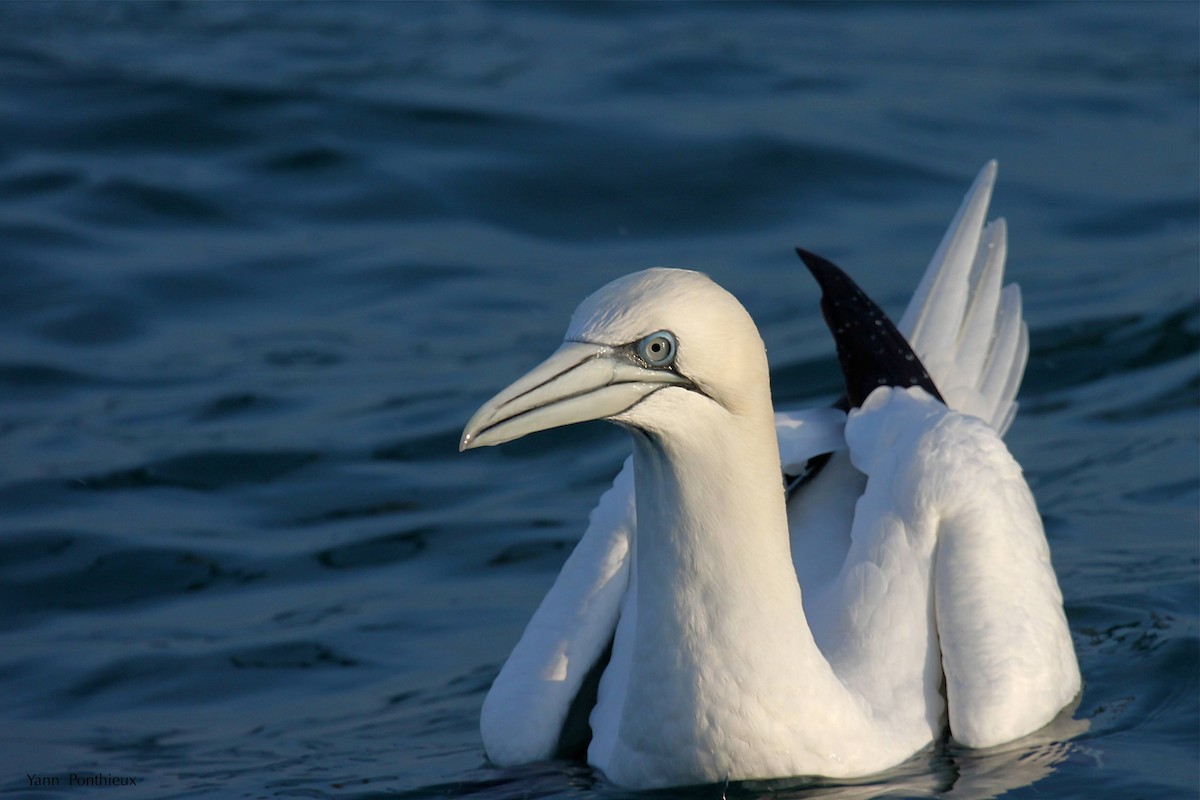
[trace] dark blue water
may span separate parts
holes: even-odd
[[[827,403],[840,380],[811,286],[790,249],[800,244],[842,262],[888,310],[900,311],[976,170],[992,156],[1002,165],[994,212],[1010,220],[1010,276],[1022,285],[1033,350],[1010,446],[1025,467],[1044,514],[1087,686],[1076,715],[1091,728],[1069,740],[1066,728],[1006,755],[936,752],[876,782],[831,796],[1195,797],[1200,759],[1199,352],[1200,10],[1195,3],[978,5],[4,4],[0,10],[0,784],[10,795],[146,797],[620,797],[587,767],[553,763],[508,772],[485,765],[476,726],[482,696],[627,449],[622,433],[599,422],[459,456],[456,437],[476,405],[553,350],[577,301],[614,276],[653,264],[702,268],[740,297],[763,328],[779,403]],[[69,773],[137,778],[136,787],[70,788]],[[794,782],[773,788],[784,797],[828,796],[831,790]],[[729,796],[757,797],[771,787],[733,786]],[[63,783],[31,789],[29,774]]]

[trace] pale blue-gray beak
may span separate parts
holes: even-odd
[[[651,393],[669,385],[691,385],[688,380],[672,370],[649,368],[641,363],[630,348],[568,341],[564,343],[553,355],[484,404],[468,421],[460,441],[460,450],[495,445],[514,440],[533,432],[580,422],[611,417],[627,410]]]

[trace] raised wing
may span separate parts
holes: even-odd
[[[998,169],[994,160],[983,167],[968,192],[935,253],[898,327],[949,408],[983,419],[1003,436],[1017,411],[1015,401],[1028,355],[1028,333],[1022,320],[1020,292],[1015,285],[1001,288],[1006,254],[1006,229],[1003,220],[984,224]],[[842,443],[819,442],[834,455],[812,461],[820,470],[811,481],[795,482],[788,506],[794,565],[804,593],[805,608],[822,650],[838,637],[833,625],[822,627],[822,620],[830,620],[839,601],[833,585],[849,550],[856,501],[865,489],[865,477],[853,468]],[[876,318],[878,309],[849,279],[821,279],[821,272],[840,272],[820,258],[798,251],[823,286],[822,310],[839,345],[839,360],[850,384],[924,385],[920,370],[909,373],[895,367],[899,350],[880,345],[868,334],[889,326]],[[810,432],[794,445],[790,440],[798,433],[777,423],[785,474],[802,475],[805,464],[791,452],[808,452],[816,442]],[[849,375],[848,365],[861,375]]]
[[[635,527],[633,469],[631,457],[591,514],[589,526],[540,605],[486,696],[481,713],[481,731],[485,749],[492,761],[500,765],[513,765],[547,758],[586,745],[586,725],[588,708],[576,708],[579,693],[595,692],[596,666],[606,655],[614,634],[620,604],[629,582],[629,558]]]
[[[1028,331],[1022,319],[1020,291],[1015,284],[1001,288],[1006,257],[1006,226],[1003,219],[984,225],[997,172],[997,163],[991,160],[979,173],[948,229],[898,326],[929,372],[950,408],[982,418],[1003,435],[1015,417],[1017,395],[1029,353]]]

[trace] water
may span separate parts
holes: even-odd
[[[703,268],[740,297],[763,328],[780,404],[827,402],[840,382],[813,288],[790,251],[798,243],[839,261],[889,310],[899,312],[975,171],[992,156],[1002,164],[994,212],[1010,220],[1010,277],[1021,283],[1034,347],[1010,446],[1024,465],[1044,514],[1087,686],[1075,716],[1091,728],[1073,738],[1068,723],[1006,755],[938,751],[864,787],[822,788],[806,782],[728,787],[731,797],[915,795],[1108,798],[1196,796],[1198,779],[1198,290],[1200,15],[1195,4],[943,5],[0,4],[0,788],[13,795],[78,797],[69,773],[137,777],[137,786],[102,790],[123,797],[621,797],[587,767],[554,763],[507,771],[486,765],[475,725],[483,694],[628,447],[621,433],[599,422],[459,456],[458,431],[477,404],[551,351],[578,299],[614,276],[653,264]],[[31,788],[28,775],[62,778],[62,787]],[[715,799],[722,786],[681,793]]]

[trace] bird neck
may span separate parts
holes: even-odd
[[[845,690],[818,649],[804,617],[799,584],[791,560],[785,504],[774,424],[769,412],[756,419],[729,419],[690,428],[686,435],[657,438],[639,432],[634,438],[637,520],[634,576],[636,597],[632,652],[633,669],[624,698],[620,736],[629,749],[643,754],[692,752],[713,754],[707,763],[692,765],[721,780],[782,746],[807,751],[806,735],[773,740],[776,733],[805,722],[804,708],[847,710]],[[661,741],[663,726],[641,724],[654,718],[675,720],[670,742]],[[793,752],[798,767],[825,767],[816,755]]]
[[[641,582],[663,587],[705,587],[726,595],[734,584],[749,589],[748,594],[755,594],[752,585],[770,577],[785,580],[791,562],[786,513],[777,442],[772,420],[724,417],[720,424],[702,425],[664,437],[635,436],[634,456],[638,521],[637,549]],[[789,582],[797,584],[793,572]]]

